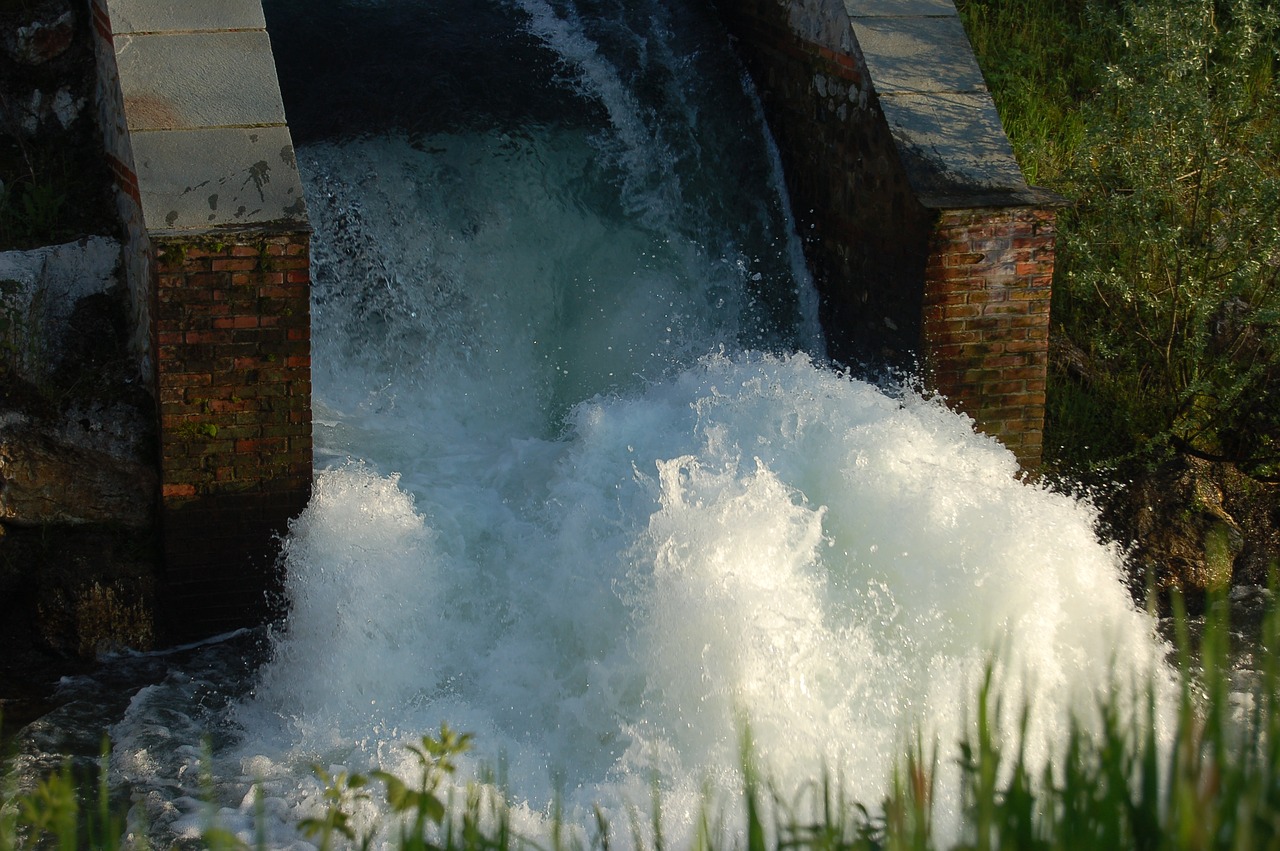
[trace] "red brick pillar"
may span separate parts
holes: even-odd
[[[930,236],[924,286],[921,353],[932,387],[954,407],[972,416],[980,429],[1001,439],[1027,468],[1037,467],[1041,460],[1047,368],[1051,286],[1054,261],[1054,211],[1040,208],[942,210]]]
[[[195,236],[153,236],[156,299],[153,311],[161,442],[162,530],[172,638],[199,637],[260,622],[269,611],[268,597],[275,583],[275,539],[307,503],[312,473],[311,413],[310,409],[309,234],[302,232],[275,234],[258,232]]]

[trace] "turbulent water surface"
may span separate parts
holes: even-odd
[[[292,609],[256,672],[223,667],[252,637],[151,661],[170,670],[112,721],[113,781],[155,831],[194,837],[209,815],[252,838],[257,784],[270,845],[301,848],[294,824],[321,804],[311,767],[414,771],[406,744],[447,724],[476,735],[476,750],[461,761],[459,783],[498,774],[521,831],[541,833],[558,801],[570,824],[592,824],[595,804],[626,837],[632,807],[646,824],[655,787],[669,838],[688,837],[704,800],[728,802],[737,790],[741,725],[749,723],[757,757],[788,796],[829,769],[851,796],[875,805],[897,757],[917,726],[939,739],[946,771],[986,660],[999,649],[1005,685],[1034,699],[1031,758],[1045,759],[1073,707],[1087,712],[1095,689],[1148,669],[1161,649],[1120,583],[1117,552],[1095,540],[1089,508],[1020,479],[1013,457],[961,417],[908,391],[886,392],[825,365],[812,302],[768,142],[723,35],[704,9],[646,0],[337,3],[321,11],[281,1],[269,5],[283,76],[313,223],[316,489],[283,546]],[[214,788],[202,794],[197,776],[203,734],[212,732]],[[938,812],[944,829],[954,829],[958,799],[944,775]]]

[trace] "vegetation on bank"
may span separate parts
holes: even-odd
[[[885,798],[872,808],[845,798],[831,777],[815,766],[815,781],[795,799],[783,797],[751,766],[749,736],[743,739],[745,785],[738,822],[713,809],[702,814],[691,848],[697,851],[725,848],[833,851],[840,849],[1103,849],[1254,849],[1280,846],[1280,642],[1280,618],[1271,613],[1264,626],[1262,664],[1248,699],[1231,690],[1225,601],[1213,608],[1198,653],[1191,652],[1184,618],[1179,618],[1178,683],[1171,736],[1157,734],[1155,688],[1149,684],[1133,713],[1114,692],[1100,692],[1094,718],[1080,718],[1043,771],[1029,767],[1023,747],[1030,710],[1020,709],[1013,726],[1021,732],[1011,747],[1003,747],[995,731],[1007,727],[1009,706],[989,670],[975,697],[973,723],[962,742],[927,746],[919,741],[904,751]],[[320,806],[296,825],[300,834],[320,849],[386,847],[439,851],[505,851],[516,848],[555,851],[605,851],[618,846],[657,851],[672,845],[663,838],[661,808],[657,794],[648,817],[633,813],[628,826],[611,825],[599,811],[594,825],[584,831],[556,823],[549,837],[520,836],[493,786],[473,786],[456,796],[447,791],[457,756],[470,747],[470,737],[443,728],[411,748],[420,767],[416,777],[405,778],[378,771],[355,773],[314,770],[326,788]],[[151,848],[145,829],[127,825],[125,803],[109,793],[105,754],[98,778],[76,778],[69,766],[22,793],[7,784],[0,807],[0,851],[23,848]],[[218,823],[214,777],[204,776],[208,817],[199,845],[216,849],[266,848],[264,802],[257,796],[256,827],[236,835]],[[940,759],[958,764],[962,823],[958,840],[941,839],[935,832]],[[383,802],[384,824],[367,826],[355,816],[358,805],[374,797]]]
[[[1179,455],[1232,464],[1258,482],[1280,482],[1280,86],[1280,8],[1270,0],[958,0],[960,9],[1009,136],[1030,180],[1061,192],[1075,203],[1061,213],[1053,309],[1055,340],[1046,427],[1046,451],[1051,465],[1073,474],[1133,468],[1153,469]]]

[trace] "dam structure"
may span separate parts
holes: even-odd
[[[309,223],[259,0],[169,3],[152,0],[93,0],[92,11],[98,69],[98,111],[126,237],[125,266],[133,313],[133,346],[142,375],[156,397],[159,420],[160,526],[163,556],[160,626],[170,642],[202,637],[261,621],[270,611],[269,593],[274,585],[275,540],[308,502],[312,473],[310,390]]]
[[[126,239],[125,264],[133,312],[133,349],[158,409],[165,639],[185,641],[256,623],[273,613],[278,541],[309,500],[313,477],[311,393],[311,228],[260,0],[91,0],[98,66],[98,110]],[[1025,469],[1038,466],[1042,451],[1055,211],[1062,199],[1027,185],[1010,149],[952,0],[713,0],[758,93],[779,152],[797,225],[820,298],[820,317],[832,360],[849,367],[890,364],[917,371],[924,385],[1009,447]]]
[[[980,430],[998,437],[1027,469],[1038,467],[1042,455],[1055,213],[1065,201],[1052,193],[1026,185],[952,0],[715,0],[764,103],[768,125],[779,147],[796,220],[821,299],[821,317],[831,357],[848,365],[890,363],[918,372],[924,386],[973,418]]]

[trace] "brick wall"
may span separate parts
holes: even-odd
[[[157,510],[163,546],[162,610],[156,614],[164,641],[188,640],[259,622],[271,611],[277,540],[308,500],[312,473],[309,338],[309,227],[260,7],[253,4],[140,4],[117,0],[90,0],[97,65],[97,112],[126,239],[124,263],[133,305],[133,341],[141,375],[157,401],[160,442],[157,458],[162,492]],[[174,89],[165,61],[201,61],[208,72],[198,93]],[[258,97],[236,98],[243,86],[228,84],[245,71],[236,60],[249,48]],[[198,57],[161,49],[167,40],[185,45],[193,27],[204,33]],[[245,179],[269,157],[272,179],[257,186]]]
[[[171,638],[202,636],[260,621],[269,609],[264,591],[272,591],[274,540],[306,504],[312,473],[309,333],[309,235],[304,233],[188,237],[155,236],[157,379],[161,438],[162,524]]]
[[[930,237],[923,296],[922,356],[929,385],[956,407],[973,417],[981,430],[999,436],[1026,467],[1038,466],[1041,456],[1048,356],[1051,287],[1054,259],[1054,212],[1044,210],[951,210],[941,213]]]

